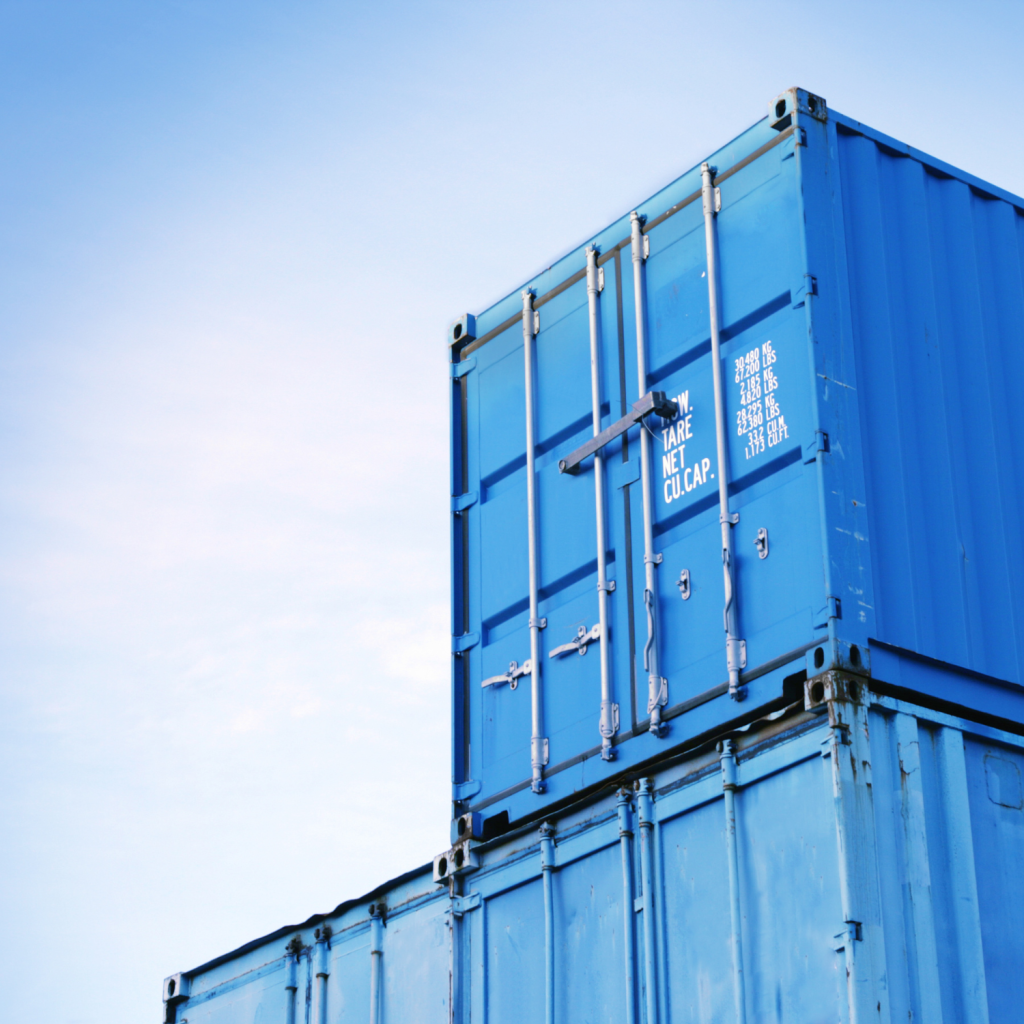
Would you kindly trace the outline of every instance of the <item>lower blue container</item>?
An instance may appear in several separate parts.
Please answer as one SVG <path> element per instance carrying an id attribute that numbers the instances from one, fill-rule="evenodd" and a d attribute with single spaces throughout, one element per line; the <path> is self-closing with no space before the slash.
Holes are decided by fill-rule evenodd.
<path id="1" fill-rule="evenodd" d="M 1019 1020 L 1024 998 L 1024 937 L 1017 921 L 1024 902 L 1024 739 L 993 727 L 870 692 L 864 678 L 830 671 L 807 682 L 803 700 L 593 801 L 489 843 L 462 843 L 462 866 L 430 865 L 302 924 L 283 929 L 164 983 L 165 1020 L 177 1024 L 410 1024 L 524 1024 L 719 1022 L 1006 1022 Z"/>

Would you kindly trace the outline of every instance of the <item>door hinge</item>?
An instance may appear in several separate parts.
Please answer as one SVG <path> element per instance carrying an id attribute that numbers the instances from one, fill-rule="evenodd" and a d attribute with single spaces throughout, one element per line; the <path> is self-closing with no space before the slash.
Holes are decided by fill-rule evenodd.
<path id="1" fill-rule="evenodd" d="M 854 941 L 863 941 L 862 932 L 862 923 L 854 921 L 844 922 L 843 930 L 835 935 L 835 951 L 838 952 L 849 948 Z"/>
<path id="2" fill-rule="evenodd" d="M 460 362 L 451 364 L 451 375 L 454 380 L 464 376 L 476 367 L 476 357 L 471 357 Z"/>
<path id="3" fill-rule="evenodd" d="M 479 641 L 479 634 L 475 632 L 471 632 L 465 634 L 452 636 L 452 651 L 457 654 L 462 653 L 476 645 Z"/>
<path id="4" fill-rule="evenodd" d="M 469 799 L 479 793 L 482 787 L 482 783 L 478 780 L 469 780 L 453 785 L 454 799 L 461 802 Z"/>
<path id="5" fill-rule="evenodd" d="M 466 913 L 480 907 L 482 903 L 482 898 L 480 892 L 475 892 L 460 896 L 453 896 L 452 901 L 451 912 L 457 917 L 461 917 Z"/>
<path id="6" fill-rule="evenodd" d="M 478 499 L 478 492 L 474 491 L 451 497 L 451 512 L 458 514 L 467 509 L 476 503 Z"/>

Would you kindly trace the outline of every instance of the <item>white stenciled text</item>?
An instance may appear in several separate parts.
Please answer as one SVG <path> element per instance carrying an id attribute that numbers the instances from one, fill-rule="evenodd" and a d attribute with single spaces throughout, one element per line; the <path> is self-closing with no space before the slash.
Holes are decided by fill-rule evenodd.
<path id="1" fill-rule="evenodd" d="M 775 393 L 780 385 L 774 367 L 778 358 L 772 342 L 770 340 L 734 359 L 735 379 L 740 391 L 740 406 L 737 412 L 737 435 L 746 436 L 745 457 L 749 459 L 758 455 L 789 437 L 789 431 Z"/>
<path id="2" fill-rule="evenodd" d="M 693 437 L 692 409 L 688 390 L 674 397 L 680 410 L 674 420 L 661 430 L 662 449 L 661 464 L 663 483 L 663 496 L 667 505 L 679 499 L 705 483 L 714 474 L 710 474 L 711 463 L 709 458 L 697 458 L 687 465 L 686 446 Z"/>

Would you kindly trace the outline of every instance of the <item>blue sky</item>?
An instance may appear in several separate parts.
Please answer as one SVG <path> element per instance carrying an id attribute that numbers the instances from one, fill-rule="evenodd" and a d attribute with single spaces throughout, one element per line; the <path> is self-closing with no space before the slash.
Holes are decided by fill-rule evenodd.
<path id="1" fill-rule="evenodd" d="M 1021 4 L 870 3 L 786 7 L 765 3 L 407 3 L 41 2 L 0 4 L 3 217 L 0 226 L 0 814 L 0 1002 L 8 1019 L 60 1024 L 157 1020 L 161 979 L 279 926 L 332 906 L 428 859 L 448 844 L 447 324 L 464 310 L 478 312 L 762 116 L 775 93 L 800 83 L 838 109 L 1019 194 L 1023 193 Z"/>

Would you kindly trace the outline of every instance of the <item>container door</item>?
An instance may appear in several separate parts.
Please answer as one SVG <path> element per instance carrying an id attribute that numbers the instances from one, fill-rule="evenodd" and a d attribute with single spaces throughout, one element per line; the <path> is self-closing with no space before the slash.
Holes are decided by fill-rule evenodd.
<path id="1" fill-rule="evenodd" d="M 780 145 L 721 182 L 721 209 L 715 219 L 719 250 L 721 350 L 727 436 L 730 511 L 739 517 L 733 531 L 740 638 L 745 641 L 745 683 L 766 676 L 775 661 L 789 657 L 791 674 L 803 666 L 792 664 L 826 620 L 815 464 L 815 440 L 806 316 L 801 299 L 803 274 L 793 146 Z M 661 674 L 668 680 L 668 717 L 700 696 L 708 697 L 728 679 L 724 627 L 725 589 L 722 556 L 704 213 L 699 198 L 649 231 L 649 257 L 645 262 L 648 388 L 663 391 L 678 402 L 679 412 L 671 421 L 651 417 L 655 550 L 662 558 L 657 574 Z M 642 661 L 647 632 L 642 559 L 633 559 L 634 615 L 637 635 L 635 720 L 642 729 L 648 716 L 648 682 Z M 643 551 L 641 495 L 636 485 L 631 504 L 634 550 Z M 626 325 L 633 325 L 632 288 L 626 296 Z M 779 691 L 782 675 L 771 683 Z"/>
<path id="2" fill-rule="evenodd" d="M 522 325 L 518 322 L 475 352 L 476 368 L 467 375 L 468 487 L 479 492 L 479 507 L 468 515 L 469 550 L 480 554 L 469 565 L 470 629 L 480 632 L 480 645 L 469 652 L 470 777 L 485 780 L 488 794 L 521 784 L 531 775 L 531 675 L 482 685 L 530 659 L 525 417 L 526 400 Z M 540 618 L 545 621 L 540 647 L 543 725 L 551 765 L 600 746 L 600 656 L 597 642 L 572 644 L 593 631 L 598 620 L 595 482 L 591 464 L 577 475 L 559 473 L 558 459 L 593 435 L 587 282 L 582 279 L 537 307 L 539 330 L 534 339 L 534 381 L 537 541 Z M 600 299 L 601 425 L 620 416 L 621 370 L 615 275 L 609 262 Z M 622 496 L 610 479 L 605 488 L 608 572 L 613 581 L 621 565 L 612 538 L 624 537 Z M 628 609 L 618 590 L 611 593 L 609 642 L 626 642 Z M 608 461 L 621 460 L 621 440 L 607 450 Z"/>

